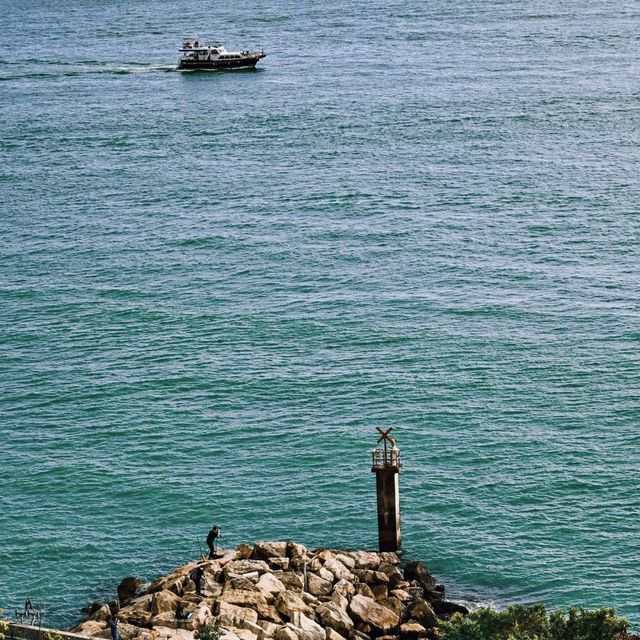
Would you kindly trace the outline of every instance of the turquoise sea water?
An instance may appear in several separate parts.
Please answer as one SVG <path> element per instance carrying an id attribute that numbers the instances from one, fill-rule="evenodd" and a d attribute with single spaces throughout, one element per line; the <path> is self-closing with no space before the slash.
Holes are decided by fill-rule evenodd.
<path id="1" fill-rule="evenodd" d="M 11 611 L 29 594 L 49 609 L 44 623 L 72 624 L 87 601 L 110 595 L 124 575 L 154 576 L 196 555 L 199 537 L 217 522 L 227 543 L 289 537 L 312 546 L 376 546 L 374 478 L 368 469 L 377 426 L 394 426 L 405 463 L 401 484 L 405 553 L 427 563 L 456 598 L 482 602 L 546 601 L 550 606 L 615 606 L 640 625 L 639 534 L 640 161 L 639 6 L 632 2 L 421 2 L 185 1 L 3 0 L 0 69 L 0 604 Z M 224 41 L 229 49 L 263 48 L 269 53 L 256 72 L 185 74 L 174 71 L 180 36 L 193 33 Z"/>

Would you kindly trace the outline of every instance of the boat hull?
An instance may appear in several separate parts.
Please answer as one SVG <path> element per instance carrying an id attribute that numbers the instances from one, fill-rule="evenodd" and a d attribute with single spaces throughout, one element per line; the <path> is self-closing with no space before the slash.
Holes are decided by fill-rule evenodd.
<path id="1" fill-rule="evenodd" d="M 256 64 L 263 56 L 248 56 L 240 59 L 220 60 L 180 60 L 178 67 L 181 70 L 225 70 L 236 69 L 255 68 Z"/>

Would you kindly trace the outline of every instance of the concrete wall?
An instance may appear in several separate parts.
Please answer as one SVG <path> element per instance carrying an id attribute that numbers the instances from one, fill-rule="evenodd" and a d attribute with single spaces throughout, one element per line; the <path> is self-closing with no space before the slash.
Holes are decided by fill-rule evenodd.
<path id="1" fill-rule="evenodd" d="M 30 625 L 16 623 L 8 621 L 9 629 L 6 635 L 9 638 L 16 640 L 46 640 L 46 633 L 58 634 L 63 640 L 87 640 L 88 637 L 80 634 L 63 631 Z"/>

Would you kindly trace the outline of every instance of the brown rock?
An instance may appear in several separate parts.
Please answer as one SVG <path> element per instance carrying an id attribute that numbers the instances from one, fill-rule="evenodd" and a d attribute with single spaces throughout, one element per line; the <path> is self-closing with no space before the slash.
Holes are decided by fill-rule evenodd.
<path id="1" fill-rule="evenodd" d="M 290 591 L 286 591 L 277 594 L 274 601 L 274 605 L 277 611 L 291 619 L 295 612 L 301 612 L 309 615 L 311 612 L 309 608 L 302 599 L 302 598 Z"/>
<path id="2" fill-rule="evenodd" d="M 346 580 L 339 580 L 333 587 L 333 593 L 336 593 L 345 598 L 349 601 L 355 594 L 355 589 L 354 585 L 350 582 Z"/>
<path id="3" fill-rule="evenodd" d="M 273 557 L 287 557 L 287 542 L 260 541 L 255 544 L 251 557 L 254 559 L 266 561 Z"/>
<path id="4" fill-rule="evenodd" d="M 233 627 L 233 633 L 241 640 L 258 640 L 258 635 L 252 631 L 244 628 L 237 628 Z"/>
<path id="5" fill-rule="evenodd" d="M 104 622 L 89 620 L 73 628 L 73 632 L 81 634 L 86 636 L 98 638 L 111 638 L 110 630 L 109 630 Z"/>
<path id="6" fill-rule="evenodd" d="M 244 620 L 255 624 L 258 620 L 258 614 L 256 610 L 224 602 L 218 602 L 218 616 L 221 626 L 230 627 L 236 627 L 241 628 Z"/>
<path id="7" fill-rule="evenodd" d="M 241 590 L 224 590 L 220 598 L 220 602 L 224 602 L 235 605 L 253 609 L 262 617 L 266 618 L 269 614 L 269 606 L 264 596 L 258 592 L 252 592 Z"/>
<path id="8" fill-rule="evenodd" d="M 346 638 L 341 635 L 334 630 L 330 628 L 326 628 L 325 630 L 326 636 L 326 640 L 346 640 Z"/>
<path id="9" fill-rule="evenodd" d="M 299 640 L 296 628 L 288 622 L 287 624 L 279 628 L 276 632 L 274 636 L 275 640 Z"/>
<path id="10" fill-rule="evenodd" d="M 152 616 L 151 623 L 152 628 L 161 627 L 171 627 L 176 625 L 175 612 L 171 611 L 169 612 L 164 612 L 154 616 Z"/>
<path id="11" fill-rule="evenodd" d="M 303 590 L 303 578 L 297 574 L 289 572 L 281 574 L 278 578 L 285 586 L 288 591 L 292 591 L 300 594 Z"/>
<path id="12" fill-rule="evenodd" d="M 328 549 L 320 549 L 316 551 L 315 557 L 316 557 L 323 562 L 325 562 L 328 560 L 336 560 L 336 554 L 332 551 Z"/>
<path id="13" fill-rule="evenodd" d="M 387 584 L 389 581 L 389 577 L 385 574 L 379 571 L 367 570 L 359 570 L 357 574 L 361 581 L 365 583 L 370 585 L 381 584 Z"/>
<path id="14" fill-rule="evenodd" d="M 404 607 L 402 603 L 394 596 L 391 596 L 381 601 L 380 600 L 380 604 L 395 612 L 401 618 Z"/>
<path id="15" fill-rule="evenodd" d="M 132 640 L 137 637 L 140 633 L 140 627 L 124 622 L 120 622 L 118 626 L 119 633 L 122 640 Z"/>
<path id="16" fill-rule="evenodd" d="M 303 559 L 307 557 L 308 553 L 307 549 L 303 545 L 288 541 L 286 547 L 286 556 L 292 559 L 297 559 L 295 558 Z"/>
<path id="17" fill-rule="evenodd" d="M 392 610 L 376 602 L 373 599 L 357 594 L 352 599 L 349 605 L 348 611 L 353 619 L 358 622 L 369 625 L 377 631 L 390 631 L 399 625 L 399 616 Z"/>
<path id="18" fill-rule="evenodd" d="M 315 556 L 307 563 L 307 569 L 308 571 L 317 573 L 322 567 L 322 561 L 319 557 Z"/>
<path id="19" fill-rule="evenodd" d="M 373 628 L 370 624 L 366 623 L 360 621 L 356 623 L 355 628 L 360 632 L 366 635 L 367 636 L 371 636 L 371 635 Z"/>
<path id="20" fill-rule="evenodd" d="M 356 568 L 356 560 L 350 555 L 343 553 L 336 554 L 336 559 L 342 563 L 345 567 L 351 571 Z"/>
<path id="21" fill-rule="evenodd" d="M 330 595 L 332 592 L 333 585 L 331 581 L 326 580 L 313 573 L 307 573 L 307 589 L 311 594 L 316 596 L 325 595 Z"/>
<path id="22" fill-rule="evenodd" d="M 267 560 L 269 565 L 272 570 L 281 571 L 288 571 L 290 563 L 290 559 L 286 557 L 272 557 Z"/>
<path id="23" fill-rule="evenodd" d="M 378 584 L 380 585 L 375 585 L 371 587 L 371 589 L 374 595 L 374 599 L 377 601 L 385 600 L 388 596 L 388 591 L 387 587 L 383 584 Z"/>
<path id="24" fill-rule="evenodd" d="M 423 638 L 427 636 L 427 630 L 421 625 L 417 621 L 412 620 L 401 625 L 400 630 L 399 636 L 400 640 L 418 640 L 419 638 Z"/>
<path id="25" fill-rule="evenodd" d="M 353 628 L 354 624 L 350 617 L 334 602 L 330 602 L 319 606 L 315 611 L 324 627 L 330 628 L 343 635 L 348 635 Z"/>
<path id="26" fill-rule="evenodd" d="M 417 598 L 408 606 L 408 615 L 417 622 L 427 629 L 437 626 L 438 620 L 433 608 L 423 599 Z"/>
<path id="27" fill-rule="evenodd" d="M 318 598 L 308 592 L 303 592 L 300 596 L 305 603 L 306 604 L 313 609 L 318 606 L 320 602 Z"/>
<path id="28" fill-rule="evenodd" d="M 302 640 L 326 640 L 326 635 L 325 630 L 311 618 L 306 616 L 300 612 L 296 617 L 296 625 L 303 633 L 298 632 L 298 637 Z"/>
<path id="29" fill-rule="evenodd" d="M 278 628 L 277 624 L 263 620 L 258 620 L 256 624 L 263 630 L 264 634 L 267 638 L 273 638 Z"/>
<path id="30" fill-rule="evenodd" d="M 248 591 L 257 592 L 261 591 L 257 584 L 250 580 L 246 576 L 251 574 L 245 574 L 245 576 L 229 576 L 226 581 L 224 585 L 224 590 L 228 590 L 232 589 L 237 590 L 244 590 Z M 262 575 L 271 575 L 266 573 Z"/>
<path id="31" fill-rule="evenodd" d="M 364 569 L 377 570 L 379 566 L 381 561 L 380 557 L 377 553 L 361 551 L 357 551 L 352 554 L 356 564 L 356 568 L 360 569 Z"/>
<path id="32" fill-rule="evenodd" d="M 286 590 L 284 585 L 273 573 L 264 573 L 259 579 L 256 588 L 258 589 L 268 598 L 275 594 Z"/>
<path id="33" fill-rule="evenodd" d="M 398 598 L 402 602 L 407 602 L 412 600 L 412 596 L 406 591 L 402 589 L 395 589 L 390 591 L 390 595 Z"/>
<path id="34" fill-rule="evenodd" d="M 330 601 L 337 605 L 341 609 L 346 612 L 348 608 L 349 600 L 338 593 L 334 592 L 331 597 Z"/>
<path id="35" fill-rule="evenodd" d="M 88 620 L 99 621 L 105 621 L 112 615 L 111 608 L 109 604 L 103 604 L 98 608 L 89 616 Z"/>
<path id="36" fill-rule="evenodd" d="M 329 581 L 329 582 L 333 583 L 335 579 L 335 576 L 327 569 L 323 566 L 322 565 L 317 572 L 318 576 L 325 580 Z"/>
<path id="37" fill-rule="evenodd" d="M 261 617 L 266 621 L 274 623 L 277 625 L 282 625 L 284 621 L 274 606 L 270 604 L 265 612 L 261 613 Z"/>
<path id="38" fill-rule="evenodd" d="M 355 591 L 357 595 L 361 595 L 370 598 L 374 599 L 374 595 L 371 589 L 368 584 L 363 583 L 359 583 L 355 585 Z"/>
<path id="39" fill-rule="evenodd" d="M 236 557 L 238 560 L 249 559 L 253 551 L 253 546 L 244 543 L 240 543 L 236 549 Z"/>
<path id="40" fill-rule="evenodd" d="M 224 574 L 227 576 L 234 574 L 239 575 L 243 575 L 255 572 L 262 574 L 270 570 L 267 563 L 261 560 L 246 559 L 248 560 L 235 560 L 231 561 L 224 566 Z"/>
<path id="41" fill-rule="evenodd" d="M 353 580 L 354 577 L 350 570 L 345 567 L 340 561 L 334 558 L 330 557 L 324 561 L 324 565 L 325 569 L 329 570 L 335 577 L 336 579 L 341 580 L 339 579 Z"/>
<path id="42" fill-rule="evenodd" d="M 395 565 L 400 565 L 400 559 L 397 553 L 393 552 L 382 552 L 378 554 L 382 562 L 383 562 Z"/>
<path id="43" fill-rule="evenodd" d="M 140 578 L 134 577 L 128 577 L 123 579 L 117 588 L 117 594 L 120 601 L 121 605 L 133 599 L 138 595 L 138 591 L 144 583 Z"/>
<path id="44" fill-rule="evenodd" d="M 155 617 L 161 613 L 169 612 L 175 612 L 177 606 L 180 601 L 180 597 L 168 590 L 162 590 L 152 594 L 151 605 L 151 612 Z"/>

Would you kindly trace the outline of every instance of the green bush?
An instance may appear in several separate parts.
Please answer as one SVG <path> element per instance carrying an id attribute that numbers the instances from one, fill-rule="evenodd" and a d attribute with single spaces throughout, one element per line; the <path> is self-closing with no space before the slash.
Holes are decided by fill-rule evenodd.
<path id="1" fill-rule="evenodd" d="M 195 632 L 194 637 L 197 640 L 218 640 L 221 634 L 221 630 L 218 622 L 213 622 L 202 627 Z"/>
<path id="2" fill-rule="evenodd" d="M 513 605 L 500 612 L 487 608 L 481 608 L 465 616 L 456 613 L 449 622 L 440 623 L 440 640 L 624 640 L 627 635 L 628 623 L 625 619 L 617 617 L 614 609 L 606 608 L 590 611 L 579 608 L 571 608 L 569 612 L 557 611 L 548 614 L 544 605 L 525 606 Z"/>

